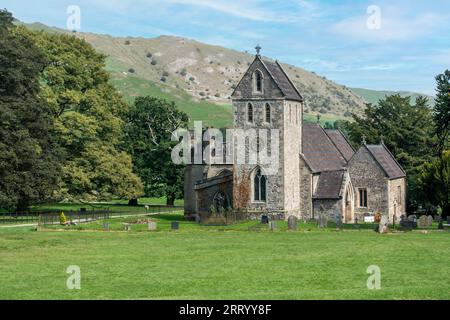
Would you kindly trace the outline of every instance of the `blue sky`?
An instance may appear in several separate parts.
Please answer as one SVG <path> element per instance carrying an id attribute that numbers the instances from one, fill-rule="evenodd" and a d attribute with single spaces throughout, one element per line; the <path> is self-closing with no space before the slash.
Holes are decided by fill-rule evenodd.
<path id="1" fill-rule="evenodd" d="M 261 45 L 263 55 L 313 71 L 344 85 L 381 90 L 406 90 L 434 94 L 434 76 L 450 68 L 450 0 L 421 1 L 355 0 L 284 0 L 280 1 L 258 0 L 88 0 L 44 0 L 36 1 L 0 0 L 0 7 L 12 11 L 17 18 L 26 22 L 40 22 L 53 26 L 65 28 L 68 16 L 66 12 L 68 5 L 78 5 L 81 10 L 81 31 L 124 36 L 156 37 L 163 34 L 181 36 L 242 51 L 247 50 L 253 52 L 257 42 Z M 367 28 L 367 20 L 372 18 L 374 11 L 367 12 L 370 5 L 376 5 L 380 10 L 379 29 Z"/>

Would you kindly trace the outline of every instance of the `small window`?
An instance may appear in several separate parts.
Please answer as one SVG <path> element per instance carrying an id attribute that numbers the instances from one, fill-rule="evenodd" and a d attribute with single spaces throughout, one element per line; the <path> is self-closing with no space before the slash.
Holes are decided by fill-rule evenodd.
<path id="1" fill-rule="evenodd" d="M 367 189 L 359 189 L 359 207 L 363 208 L 367 208 Z"/>
<path id="2" fill-rule="evenodd" d="M 267 181 L 266 176 L 262 174 L 261 169 L 258 168 L 254 177 L 254 182 L 253 180 L 254 186 L 254 190 L 253 188 L 254 194 L 254 201 L 259 201 L 261 202 L 266 201 L 266 185 Z"/>
<path id="3" fill-rule="evenodd" d="M 262 75 L 260 71 L 256 71 L 254 75 L 255 83 L 255 91 L 258 92 L 262 92 L 263 86 L 263 79 Z"/>
<path id="4" fill-rule="evenodd" d="M 266 104 L 265 109 L 265 122 L 267 123 L 271 123 L 271 108 L 269 104 Z"/>
<path id="5" fill-rule="evenodd" d="M 399 206 L 402 202 L 402 191 L 401 186 L 398 186 L 397 189 L 397 204 L 399 204 Z"/>
<path id="6" fill-rule="evenodd" d="M 247 111 L 247 121 L 251 123 L 253 123 L 253 108 L 252 104 L 248 104 Z"/>

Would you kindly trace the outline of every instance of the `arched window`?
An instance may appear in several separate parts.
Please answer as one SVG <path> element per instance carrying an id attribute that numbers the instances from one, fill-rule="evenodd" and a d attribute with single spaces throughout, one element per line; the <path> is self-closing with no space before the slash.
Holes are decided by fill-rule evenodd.
<path id="1" fill-rule="evenodd" d="M 247 109 L 247 121 L 251 123 L 253 123 L 253 108 L 252 104 L 249 103 Z"/>
<path id="2" fill-rule="evenodd" d="M 269 104 L 266 104 L 265 109 L 265 122 L 267 123 L 271 123 L 271 108 Z"/>
<path id="3" fill-rule="evenodd" d="M 257 92 L 261 93 L 263 90 L 263 78 L 262 74 L 258 69 L 254 74 L 254 91 Z"/>
<path id="4" fill-rule="evenodd" d="M 255 173 L 254 177 L 253 186 L 253 200 L 256 201 L 263 202 L 261 201 L 266 201 L 266 188 L 267 180 L 266 176 L 262 174 L 262 172 L 260 168 L 258 168 Z"/>

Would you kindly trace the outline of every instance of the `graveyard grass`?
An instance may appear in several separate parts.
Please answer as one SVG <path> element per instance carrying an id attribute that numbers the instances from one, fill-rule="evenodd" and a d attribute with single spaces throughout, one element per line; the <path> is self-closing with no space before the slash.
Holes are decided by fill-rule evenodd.
<path id="1" fill-rule="evenodd" d="M 183 221 L 180 213 L 156 216 L 159 232 L 145 232 L 145 225 L 133 225 L 131 232 L 117 232 L 123 223 L 134 218 L 126 217 L 110 221 L 111 232 L 94 231 L 102 227 L 102 221 L 87 224 L 76 230 L 57 232 L 53 230 L 36 232 L 29 228 L 0 228 L 0 299 L 450 299 L 450 253 L 447 232 L 414 232 L 381 235 L 369 230 L 351 230 L 337 231 L 333 228 L 323 230 L 309 224 L 300 224 L 299 231 L 286 231 L 286 222 L 278 223 L 278 230 L 273 232 L 263 229 L 248 231 L 256 222 L 248 222 L 228 227 L 209 227 Z M 68 276 L 66 269 L 71 265 L 78 265 L 81 270 L 81 290 L 67 290 L 66 283 Z M 381 270 L 381 290 L 367 290 L 367 267 L 377 265 Z M 170 221 L 181 221 L 179 231 L 170 231 Z"/>

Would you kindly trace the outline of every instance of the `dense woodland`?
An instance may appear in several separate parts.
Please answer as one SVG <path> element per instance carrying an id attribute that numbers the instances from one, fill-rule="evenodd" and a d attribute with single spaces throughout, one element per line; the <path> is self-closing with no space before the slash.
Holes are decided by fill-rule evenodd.
<path id="1" fill-rule="evenodd" d="M 23 210 L 34 204 L 55 201 L 103 201 L 117 198 L 133 200 L 143 196 L 166 196 L 169 205 L 183 196 L 183 167 L 172 164 L 170 151 L 174 144 L 170 139 L 171 132 L 179 126 L 188 126 L 188 117 L 172 102 L 150 97 L 137 97 L 132 105 L 128 105 L 110 83 L 109 75 L 105 70 L 105 56 L 98 53 L 86 42 L 69 35 L 30 31 L 14 24 L 12 15 L 6 11 L 0 12 L 0 207 L 9 210 Z M 382 139 L 408 173 L 408 199 L 410 213 L 421 209 L 433 213 L 438 212 L 446 216 L 450 214 L 450 70 L 436 77 L 437 91 L 435 106 L 431 108 L 427 99 L 420 97 L 411 105 L 409 97 L 391 96 L 374 105 L 368 105 L 363 116 L 353 116 L 353 121 L 337 121 L 334 126 L 341 128 L 355 146 L 359 145 L 364 137 L 368 143 L 379 143 Z"/>

